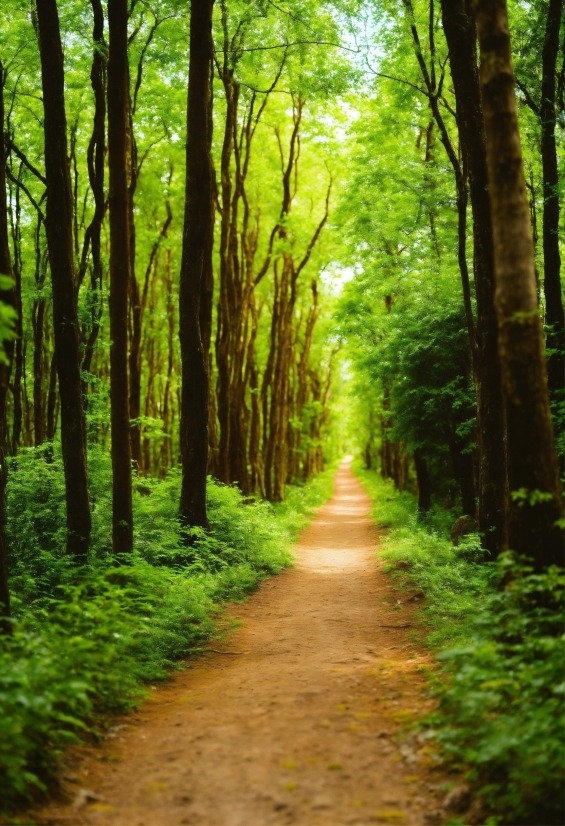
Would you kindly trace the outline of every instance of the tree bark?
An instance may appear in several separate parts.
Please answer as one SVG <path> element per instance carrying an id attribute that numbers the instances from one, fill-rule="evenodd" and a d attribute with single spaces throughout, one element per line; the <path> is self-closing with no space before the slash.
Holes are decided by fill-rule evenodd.
<path id="1" fill-rule="evenodd" d="M 217 410 L 220 433 L 218 451 L 213 451 L 215 470 L 220 480 L 226 483 L 237 483 L 245 494 L 251 491 L 251 480 L 247 459 L 251 413 L 247 404 L 249 385 L 252 369 L 248 360 L 252 310 L 253 290 L 269 269 L 275 236 L 280 227 L 283 214 L 271 233 L 264 262 L 258 273 L 254 274 L 254 260 L 257 252 L 259 231 L 259 210 L 252 221 L 250 200 L 245 189 L 253 139 L 270 95 L 278 83 L 286 60 L 285 51 L 273 81 L 266 91 L 242 95 L 235 73 L 238 58 L 231 47 L 237 42 L 230 36 L 226 1 L 222 0 L 223 62 L 217 64 L 226 99 L 226 116 L 220 168 L 221 185 L 219 194 L 221 219 L 219 252 L 220 266 L 218 314 L 216 345 L 217 387 Z M 242 99 L 245 106 L 243 117 L 238 117 L 238 107 Z"/>
<path id="2" fill-rule="evenodd" d="M 53 312 L 55 351 L 61 404 L 61 435 L 65 482 L 67 518 L 67 551 L 81 561 L 85 560 L 89 545 L 91 526 L 87 473 L 85 427 L 79 360 L 79 338 L 73 256 L 73 218 L 71 184 L 68 165 L 65 103 L 64 96 L 64 65 L 56 0 L 37 0 L 37 11 L 42 79 L 47 190 L 46 231 L 53 290 Z"/>
<path id="3" fill-rule="evenodd" d="M 15 344 L 3 342 L 3 347 L 8 363 L 0 363 L 0 633 L 9 634 L 13 628 L 10 622 L 10 598 L 8 578 L 8 549 L 6 535 L 6 495 L 7 469 L 5 456 L 6 452 L 6 411 L 8 386 Z M 9 243 L 6 180 L 5 174 L 6 164 L 6 153 L 4 135 L 4 124 L 5 120 L 3 94 L 4 84 L 4 70 L 0 61 L 0 275 L 12 277 L 12 272 Z M 16 303 L 15 289 L 0 290 L 0 301 L 15 307 Z"/>
<path id="4" fill-rule="evenodd" d="M 555 75 L 557 58 L 559 51 L 559 36 L 564 0 L 549 0 L 542 57 L 542 75 L 540 108 L 542 173 L 543 177 L 543 232 L 545 320 L 549 330 L 547 335 L 548 361 L 548 382 L 551 395 L 558 392 L 561 398 L 565 387 L 565 372 L 563 368 L 563 357 L 565 324 L 560 275 L 561 260 L 559 250 L 559 183 L 555 133 L 556 113 L 555 109 L 556 87 Z"/>
<path id="5" fill-rule="evenodd" d="M 183 247 L 180 280 L 179 313 L 182 368 L 181 423 L 182 487 L 179 513 L 182 521 L 187 527 L 198 526 L 207 528 L 206 487 L 208 443 L 208 410 L 209 398 L 208 375 L 200 326 L 200 311 L 203 276 L 209 264 L 207 259 L 211 254 L 210 231 L 210 218 L 212 206 L 211 160 L 209 150 L 209 129 L 210 68 L 213 56 L 212 25 L 213 0 L 191 0 L 189 81 L 188 86 L 185 211 L 183 235 Z"/>
<path id="6" fill-rule="evenodd" d="M 49 442 L 54 440 L 56 429 L 56 421 L 57 391 L 56 384 L 57 384 L 56 363 L 54 355 L 51 360 L 49 379 L 49 385 L 47 399 L 47 420 L 46 437 Z"/>
<path id="7" fill-rule="evenodd" d="M 131 553 L 133 546 L 132 482 L 128 385 L 128 344 L 127 333 L 128 311 L 128 286 L 130 275 L 130 254 L 128 208 L 128 118 L 129 84 L 127 28 L 128 16 L 128 0 L 108 0 L 109 49 L 108 74 L 108 125 L 110 245 L 110 379 L 113 498 L 112 536 L 114 553 Z"/>
<path id="8" fill-rule="evenodd" d="M 13 417 L 10 453 L 15 454 L 20 445 L 23 415 L 22 396 L 22 383 L 24 359 L 23 340 L 23 309 L 22 299 L 20 217 L 21 211 L 18 188 L 16 188 L 15 205 L 10 202 L 11 212 L 11 225 L 14 248 L 14 259 L 12 263 L 12 271 L 15 281 L 15 308 L 18 315 L 16 323 L 16 337 L 14 359 L 14 376 L 12 384 L 13 402 Z"/>
<path id="9" fill-rule="evenodd" d="M 101 231 L 106 209 L 106 202 L 104 186 L 105 168 L 105 160 L 106 82 L 106 46 L 104 38 L 104 15 L 101 0 L 91 0 L 93 15 L 93 30 L 94 52 L 90 76 L 92 89 L 94 94 L 95 107 L 92 132 L 88 147 L 87 158 L 89 181 L 94 198 L 95 208 L 93 217 L 87 232 L 92 253 L 92 264 L 90 292 L 90 311 L 91 327 L 85 342 L 82 365 L 82 371 L 90 374 L 95 345 L 101 328 L 102 310 L 103 306 L 102 291 L 103 270 L 101 248 Z M 85 401 L 87 401 L 88 380 L 84 382 Z M 84 265 L 85 269 L 87 258 L 83 251 Z"/>
<path id="10" fill-rule="evenodd" d="M 40 446 L 44 440 L 44 407 L 43 403 L 44 387 L 44 335 L 46 300 L 42 293 L 46 277 L 47 263 L 45 252 L 41 248 L 41 232 L 42 222 L 39 216 L 35 236 L 35 285 L 39 298 L 34 299 L 32 313 L 33 343 L 33 408 L 34 430 L 34 446 Z"/>
<path id="11" fill-rule="evenodd" d="M 215 201 L 217 196 L 215 184 L 215 175 L 212 158 L 213 120 L 213 62 L 211 61 L 209 70 L 210 74 L 208 109 L 207 115 L 208 119 L 208 153 L 211 165 L 210 178 L 210 185 L 213 191 L 210 201 L 210 211 L 205 238 L 201 287 L 199 319 L 204 359 L 209 375 L 209 386 L 210 384 L 210 353 L 212 330 L 214 284 L 213 255 L 215 215 Z"/>
<path id="12" fill-rule="evenodd" d="M 494 300 L 494 255 L 490 204 L 488 190 L 486 149 L 476 50 L 476 32 L 469 0 L 442 0 L 442 22 L 449 50 L 451 71 L 456 98 L 460 142 L 466 155 L 473 220 L 474 267 L 477 307 L 475 375 L 477 399 L 477 414 L 479 466 L 479 528 L 483 536 L 483 545 L 494 557 L 501 551 L 505 544 L 508 491 L 506 464 L 506 440 L 501 376 L 497 345 L 497 324 Z"/>
<path id="13" fill-rule="evenodd" d="M 461 490 L 461 501 L 463 514 L 476 518 L 476 502 L 473 467 L 473 458 L 471 453 L 463 451 L 466 445 L 452 432 L 447 435 L 446 439 L 449 449 L 454 477 Z"/>
<path id="14" fill-rule="evenodd" d="M 141 426 L 140 422 L 141 408 L 141 356 L 142 318 L 141 297 L 136 272 L 136 229 L 134 209 L 134 200 L 139 178 L 140 168 L 138 161 L 137 145 L 133 128 L 133 114 L 132 104 L 128 96 L 128 132 L 130 156 L 129 161 L 130 176 L 128 194 L 129 249 L 130 270 L 129 293 L 130 346 L 128 362 L 129 374 L 129 405 L 131 458 L 138 471 L 143 472 L 143 457 L 141 449 Z M 151 273 L 151 261 L 148 274 Z"/>
<path id="15" fill-rule="evenodd" d="M 519 135 L 506 0 L 475 0 L 475 12 L 481 55 L 480 79 L 486 138 L 489 190 L 493 228 L 495 266 L 495 301 L 498 319 L 498 344 L 505 398 L 508 441 L 508 473 L 511 496 L 508 537 L 510 549 L 533 559 L 538 571 L 551 564 L 563 564 L 562 532 L 555 523 L 564 515 L 550 412 L 542 326 L 536 292 L 533 247 Z"/>
<path id="16" fill-rule="evenodd" d="M 229 463 L 230 385 L 230 323 L 233 323 L 230 298 L 233 293 L 231 266 L 229 248 L 232 193 L 231 166 L 234 138 L 233 132 L 237 109 L 238 87 L 233 79 L 233 75 L 224 70 L 222 78 L 226 100 L 226 118 L 220 165 L 222 210 L 220 233 L 220 283 L 217 316 L 216 353 L 217 377 L 217 409 L 220 431 L 217 470 L 218 478 L 225 483 L 231 483 Z"/>
<path id="17" fill-rule="evenodd" d="M 419 448 L 414 451 L 414 460 L 416 473 L 418 493 L 418 512 L 423 517 L 431 507 L 431 482 L 428 469 L 427 462 L 423 455 L 422 450 Z"/>
<path id="18" fill-rule="evenodd" d="M 466 253 L 467 221 L 467 193 L 466 166 L 462 166 L 454 148 L 439 106 L 439 98 L 441 91 L 441 80 L 438 88 L 436 69 L 436 52 L 434 34 L 435 21 L 434 4 L 430 3 L 429 14 L 429 39 L 430 67 L 427 66 L 418 33 L 412 0 L 403 0 L 409 21 L 417 61 L 426 90 L 426 94 L 433 117 L 439 131 L 439 135 L 453 170 L 456 184 L 458 224 L 458 246 L 457 255 L 462 287 L 463 300 L 471 352 L 474 362 L 475 356 L 475 326 L 472 307 L 470 284 Z M 426 163 L 431 159 L 431 144 L 432 132 L 430 123 L 426 137 Z M 433 220 L 433 213 L 430 213 L 431 230 L 438 255 L 437 237 Z"/>
<path id="19" fill-rule="evenodd" d="M 173 279 L 171 269 L 171 252 L 169 248 L 165 252 L 165 281 L 167 301 L 167 375 L 163 393 L 162 416 L 164 437 L 161 448 L 161 476 L 165 477 L 172 462 L 172 429 L 170 420 L 171 388 L 174 365 L 174 346 L 175 312 L 176 308 L 173 296 Z"/>

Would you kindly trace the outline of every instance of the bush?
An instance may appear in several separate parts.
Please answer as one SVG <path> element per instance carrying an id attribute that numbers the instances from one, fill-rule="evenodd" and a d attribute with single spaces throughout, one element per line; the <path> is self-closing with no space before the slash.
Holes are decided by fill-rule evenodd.
<path id="1" fill-rule="evenodd" d="M 510 581 L 505 587 L 487 596 L 470 629 L 470 639 L 464 647 L 439 654 L 449 680 L 437 688 L 441 711 L 431 722 L 439 725 L 437 736 L 448 756 L 463 767 L 469 767 L 468 776 L 500 822 L 511 824 L 556 824 L 565 822 L 563 791 L 565 784 L 565 685 L 564 608 L 565 576 L 562 569 L 552 568 L 542 575 L 533 574 L 531 568 L 516 563 L 507 555 L 499 564 L 499 577 Z"/>
<path id="2" fill-rule="evenodd" d="M 410 586 L 422 591 L 426 596 L 426 605 L 419 615 L 428 632 L 428 643 L 435 648 L 457 644 L 467 637 L 469 624 L 476 613 L 478 604 L 491 589 L 496 575 L 492 564 L 478 564 L 477 560 L 483 556 L 478 537 L 474 535 L 463 537 L 458 547 L 453 546 L 449 538 L 449 526 L 453 520 L 451 516 L 446 519 L 445 511 L 434 508 L 424 522 L 418 516 L 416 498 L 410 493 L 396 491 L 389 480 L 382 480 L 378 474 L 355 467 L 355 471 L 370 495 L 373 505 L 373 516 L 376 522 L 387 529 L 381 539 L 380 556 L 389 563 L 389 569 L 400 585 Z M 406 563 L 397 570 L 398 562 Z"/>
<path id="3" fill-rule="evenodd" d="M 510 555 L 503 555 L 496 563 L 484 561 L 477 535 L 465 536 L 455 549 L 447 538 L 447 524 L 438 512 L 424 522 L 418 520 L 416 501 L 412 494 L 397 492 L 373 472 L 355 469 L 371 496 L 375 521 L 387 528 L 380 553 L 390 564 L 389 569 L 400 584 L 413 586 L 424 592 L 427 603 L 418 616 L 428 630 L 427 643 L 438 652 L 440 670 L 430 677 L 432 690 L 439 702 L 439 709 L 424 723 L 432 728 L 447 760 L 466 774 L 478 796 L 482 797 L 492 813 L 488 823 L 521 824 L 556 824 L 565 822 L 562 793 L 565 781 L 565 690 L 564 609 L 565 573 L 556 567 L 539 576 L 526 565 L 517 563 Z"/>
<path id="4" fill-rule="evenodd" d="M 164 679 L 169 668 L 192 652 L 197 652 L 214 631 L 213 616 L 222 600 L 241 600 L 265 578 L 293 561 L 290 548 L 300 528 L 331 493 L 332 469 L 298 490 L 289 489 L 286 503 L 274 506 L 267 503 L 245 504 L 239 489 L 208 481 L 210 532 L 196 531 L 186 544 L 177 517 L 180 474 L 173 472 L 165 480 L 137 479 L 135 486 L 135 549 L 132 558 L 114 559 L 109 552 L 110 509 L 109 462 L 107 455 L 94 448 L 90 460 L 91 493 L 93 501 L 93 543 L 88 567 L 79 569 L 64 555 L 64 489 L 60 459 L 45 449 L 25 450 L 11 463 L 8 492 L 8 532 L 11 548 L 10 565 L 15 621 L 14 636 L 0 640 L 0 784 L 3 807 L 8 807 L 47 789 L 56 779 L 61 749 L 87 734 L 94 737 L 108 714 L 126 711 L 143 698 L 145 682 Z"/>

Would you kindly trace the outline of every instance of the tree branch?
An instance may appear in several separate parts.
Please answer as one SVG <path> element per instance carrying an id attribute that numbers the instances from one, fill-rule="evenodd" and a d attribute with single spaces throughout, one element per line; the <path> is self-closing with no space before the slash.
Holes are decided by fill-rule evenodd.
<path id="1" fill-rule="evenodd" d="M 46 179 L 28 159 L 24 153 L 17 147 L 13 140 L 9 139 L 8 142 L 8 149 L 14 151 L 14 153 L 22 162 L 28 169 L 33 174 L 45 185 L 47 184 Z"/>
<path id="2" fill-rule="evenodd" d="M 9 179 L 19 188 L 24 192 L 35 209 L 41 221 L 45 221 L 45 216 L 40 206 L 33 197 L 28 189 L 23 182 L 15 177 L 8 166 L 6 168 L 6 174 Z"/>
<path id="3" fill-rule="evenodd" d="M 538 118 L 540 117 L 540 107 L 536 104 L 528 90 L 526 86 L 515 76 L 515 82 L 518 88 L 522 94 L 525 102 Z"/>
<path id="4" fill-rule="evenodd" d="M 301 40 L 270 46 L 260 46 L 245 48 L 230 48 L 226 50 L 229 53 L 235 53 L 239 55 L 243 53 L 281 49 L 282 48 L 287 49 L 294 46 L 301 45 L 306 45 L 329 46 L 348 51 L 356 54 L 360 52 L 360 48 L 354 49 L 341 44 L 328 41 L 308 40 Z"/>

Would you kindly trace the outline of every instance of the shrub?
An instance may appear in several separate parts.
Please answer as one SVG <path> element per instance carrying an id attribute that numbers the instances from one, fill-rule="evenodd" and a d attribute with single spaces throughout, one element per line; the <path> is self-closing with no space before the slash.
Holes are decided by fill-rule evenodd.
<path id="1" fill-rule="evenodd" d="M 499 576 L 510 582 L 496 592 L 488 595 L 470 628 L 470 639 L 464 647 L 441 652 L 440 656 L 448 681 L 438 684 L 437 693 L 440 700 L 440 713 L 430 722 L 438 724 L 437 736 L 451 760 L 469 769 L 468 776 L 501 823 L 513 824 L 556 824 L 565 822 L 563 791 L 565 784 L 565 661 L 564 608 L 565 576 L 563 570 L 552 568 L 540 576 L 506 556 L 499 563 Z"/>
<path id="2" fill-rule="evenodd" d="M 93 507 L 93 538 L 88 567 L 79 569 L 64 555 L 64 489 L 61 460 L 52 448 L 27 449 L 11 461 L 8 492 L 8 534 L 10 541 L 10 568 L 15 620 L 14 636 L 0 639 L 0 783 L 3 807 L 9 807 L 46 789 L 55 781 L 61 750 L 87 733 L 94 737 L 108 714 L 126 711 L 144 696 L 143 683 L 164 679 L 169 668 L 192 652 L 197 652 L 214 631 L 213 617 L 222 601 L 242 599 L 264 579 L 292 562 L 291 546 L 300 528 L 331 493 L 333 468 L 298 490 L 289 489 L 286 503 L 274 506 L 267 503 L 245 504 L 239 489 L 208 481 L 210 532 L 195 531 L 187 544 L 177 518 L 180 475 L 174 471 L 164 480 L 136 479 L 134 492 L 135 548 L 131 558 L 116 559 L 110 554 L 111 517 L 109 457 L 95 446 L 90 455 L 90 484 Z"/>
<path id="3" fill-rule="evenodd" d="M 355 469 L 372 498 L 375 520 L 386 529 L 380 553 L 390 564 L 389 569 L 399 583 L 423 590 L 427 601 L 419 616 L 428 631 L 427 643 L 438 652 L 439 671 L 431 677 L 431 687 L 440 707 L 426 722 L 442 746 L 445 758 L 465 773 L 492 813 L 488 823 L 521 824 L 556 824 L 565 822 L 563 799 L 565 759 L 565 686 L 564 613 L 565 573 L 556 567 L 539 576 L 526 565 L 505 554 L 496 563 L 484 561 L 478 535 L 465 536 L 455 549 L 448 539 L 447 525 L 441 515 L 432 513 L 426 522 L 418 521 L 416 502 L 412 494 L 398 492 L 372 472 Z"/>

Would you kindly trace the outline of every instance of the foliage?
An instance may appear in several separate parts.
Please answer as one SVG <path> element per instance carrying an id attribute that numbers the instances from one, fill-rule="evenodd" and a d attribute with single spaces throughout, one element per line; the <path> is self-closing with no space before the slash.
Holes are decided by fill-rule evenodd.
<path id="1" fill-rule="evenodd" d="M 390 389 L 389 395 L 390 409 L 382 413 L 385 424 L 391 425 L 388 438 L 403 443 L 410 450 L 421 448 L 431 469 L 434 493 L 446 495 L 448 487 L 453 487 L 454 470 L 451 461 L 451 452 L 466 453 L 473 451 L 475 424 L 475 392 L 470 373 L 470 355 L 463 311 L 458 299 L 454 301 L 448 291 L 441 301 L 417 297 L 408 302 L 399 298 L 398 307 L 393 304 L 391 312 L 379 318 L 382 339 L 378 346 L 357 361 L 357 369 L 370 376 L 374 383 Z"/>
<path id="2" fill-rule="evenodd" d="M 9 360 L 5 351 L 5 343 L 12 341 L 16 338 L 16 331 L 17 313 L 12 306 L 0 300 L 0 363 L 9 364 Z M 0 290 L 5 291 L 13 289 L 14 283 L 12 278 L 0 274 Z"/>
<path id="3" fill-rule="evenodd" d="M 390 563 L 389 570 L 399 584 L 413 586 L 424 593 L 426 602 L 418 617 L 428 631 L 427 642 L 438 654 L 441 670 L 431 676 L 433 690 L 439 701 L 439 709 L 427 720 L 448 761 L 456 768 L 465 771 L 477 795 L 483 798 L 492 814 L 491 823 L 517 824 L 561 823 L 563 819 L 562 793 L 565 763 L 564 671 L 565 661 L 564 608 L 565 576 L 562 570 L 550 569 L 541 576 L 504 554 L 497 563 L 484 563 L 477 535 L 465 536 L 455 548 L 447 539 L 448 518 L 435 508 L 425 525 L 416 519 L 416 504 L 411 494 L 394 491 L 392 484 L 356 466 L 356 472 L 372 498 L 374 519 L 385 528 L 380 555 Z"/>
<path id="4" fill-rule="evenodd" d="M 474 389 L 468 380 L 470 355 L 462 305 L 452 306 L 448 299 L 440 304 L 419 300 L 402 314 L 402 324 L 397 316 L 391 319 L 391 334 L 384 343 L 379 365 L 381 374 L 388 379 L 391 386 L 391 412 L 394 419 L 393 437 L 416 448 L 421 447 L 436 451 L 444 446 L 447 432 L 470 444 L 474 423 Z"/>
<path id="5" fill-rule="evenodd" d="M 8 531 L 11 542 L 11 578 L 14 601 L 14 633 L 11 639 L 3 639 L 0 660 L 0 778 L 4 807 L 44 789 L 56 779 L 58 758 L 65 745 L 85 735 L 96 736 L 106 714 L 126 711 L 143 697 L 143 684 L 163 679 L 174 663 L 198 650 L 214 631 L 213 617 L 222 601 L 243 599 L 263 579 L 291 563 L 290 546 L 314 510 L 331 494 L 333 468 L 321 474 L 311 483 L 288 492 L 287 501 L 276 506 L 261 502 L 246 504 L 238 488 L 208 482 L 211 530 L 185 540 L 177 522 L 179 475 L 173 472 L 165 480 L 138 479 L 135 492 L 136 524 L 134 559 L 115 560 L 109 555 L 110 512 L 106 453 L 94 449 L 90 461 L 96 538 L 87 570 L 77 570 L 64 555 L 64 523 L 62 466 L 56 448 L 23 450 L 11 464 L 8 494 Z"/>
<path id="6" fill-rule="evenodd" d="M 294 176 L 299 192 L 285 221 L 285 241 L 275 234 L 272 264 L 257 285 L 257 333 L 253 358 L 261 385 L 268 360 L 276 262 L 289 250 L 301 258 L 320 219 L 330 175 L 334 177 L 333 199 L 339 190 L 339 139 L 347 119 L 330 97 L 344 95 L 356 78 L 346 50 L 339 49 L 338 13 L 342 24 L 357 2 L 268 3 L 263 0 L 232 0 L 214 5 L 214 34 L 217 57 L 213 85 L 214 122 L 212 152 L 221 195 L 222 157 L 226 124 L 226 95 L 221 79 L 225 20 L 229 49 L 225 56 L 238 89 L 237 132 L 241 132 L 252 111 L 257 118 L 253 148 L 245 165 L 245 209 L 240 205 L 234 228 L 241 235 L 240 247 L 256 251 L 256 265 L 264 260 L 273 227 L 280 218 L 282 190 L 280 149 L 286 155 L 293 124 L 290 101 L 305 100 L 300 150 L 300 171 Z M 132 193 L 134 230 L 132 234 L 133 268 L 140 295 L 140 410 L 134 417 L 140 426 L 144 453 L 135 459 L 145 472 L 164 475 L 179 457 L 179 402 L 178 283 L 185 190 L 184 183 L 189 6 L 176 0 L 156 0 L 154 4 L 133 3 L 129 20 L 129 50 L 132 114 L 132 159 L 136 172 Z M 38 445 L 47 428 L 50 366 L 54 351 L 51 283 L 45 233 L 45 171 L 41 77 L 35 15 L 18 0 L 4 0 L 0 8 L 0 59 L 5 67 L 4 86 L 8 164 L 8 195 L 13 266 L 21 292 L 22 347 L 16 349 L 13 372 L 14 394 L 21 394 L 22 410 L 9 400 L 8 419 L 14 450 L 21 446 Z M 72 0 L 57 0 L 65 58 L 65 92 L 73 198 L 75 264 L 80 283 L 77 298 L 82 352 L 92 346 L 92 354 L 82 365 L 87 399 L 88 439 L 95 444 L 109 446 L 108 216 L 106 210 L 101 230 L 100 273 L 96 275 L 89 228 L 95 214 L 92 178 L 94 98 L 91 74 L 94 54 L 108 55 L 94 43 L 92 6 Z M 310 285 L 332 258 L 333 234 L 326 228 L 297 286 L 296 351 L 303 350 L 305 321 L 312 305 Z M 319 323 L 307 363 L 310 376 L 324 383 L 329 371 L 329 345 Z M 216 213 L 214 255 L 215 307 L 218 301 L 221 281 L 221 218 Z M 325 315 L 327 295 L 320 278 L 319 298 L 321 315 Z M 211 357 L 212 383 L 216 388 L 220 368 Z M 107 199 L 107 158 L 97 175 L 102 176 Z M 245 405 L 251 407 L 251 388 L 245 388 Z M 302 427 L 305 454 L 309 421 Z M 227 164 L 235 176 L 235 157 Z M 104 43 L 108 41 L 108 26 L 104 21 Z M 316 447 L 329 423 L 324 422 Z M 242 237 L 244 223 L 251 238 Z"/>
<path id="7" fill-rule="evenodd" d="M 375 83 L 380 106 L 365 100 L 360 106 L 361 116 L 351 129 L 350 184 L 336 213 L 344 233 L 349 257 L 355 264 L 355 276 L 345 285 L 335 313 L 341 334 L 346 340 L 345 353 L 353 372 L 352 395 L 358 408 L 356 431 L 363 439 L 366 464 L 373 464 L 380 436 L 401 443 L 404 450 L 421 448 L 429 467 L 434 497 L 452 500 L 460 474 L 453 466 L 453 456 L 471 452 L 474 445 L 475 394 L 457 258 L 457 233 L 453 175 L 426 106 L 410 86 L 380 77 Z M 379 32 L 386 41 L 381 70 L 394 77 L 411 78 L 415 63 L 410 43 L 406 44 L 401 21 L 395 19 Z"/>
<path id="8" fill-rule="evenodd" d="M 506 586 L 487 596 L 469 629 L 469 636 L 463 646 L 440 653 L 448 680 L 436 688 L 441 710 L 430 722 L 438 724 L 437 737 L 449 759 L 465 768 L 478 793 L 497 816 L 497 822 L 530 824 L 563 822 L 565 815 L 562 792 L 565 782 L 565 653 L 564 614 L 565 576 L 562 569 L 551 568 L 541 575 L 532 573 L 532 568 L 518 563 L 509 556 L 502 559 L 498 567 L 498 578 L 510 580 Z"/>
<path id="9" fill-rule="evenodd" d="M 371 497 L 375 521 L 386 529 L 381 539 L 380 555 L 385 559 L 399 584 L 415 587 L 426 594 L 426 606 L 419 617 L 428 631 L 428 642 L 435 647 L 459 644 L 467 639 L 469 623 L 476 612 L 477 601 L 491 589 L 494 576 L 491 566 L 482 562 L 483 554 L 478 536 L 473 534 L 462 538 L 458 547 L 453 547 L 449 538 L 449 528 L 455 518 L 455 513 L 435 506 L 424 522 L 418 519 L 415 497 L 410 492 L 398 493 L 389 480 L 383 480 L 376 473 L 364 470 L 357 463 L 354 469 Z"/>

